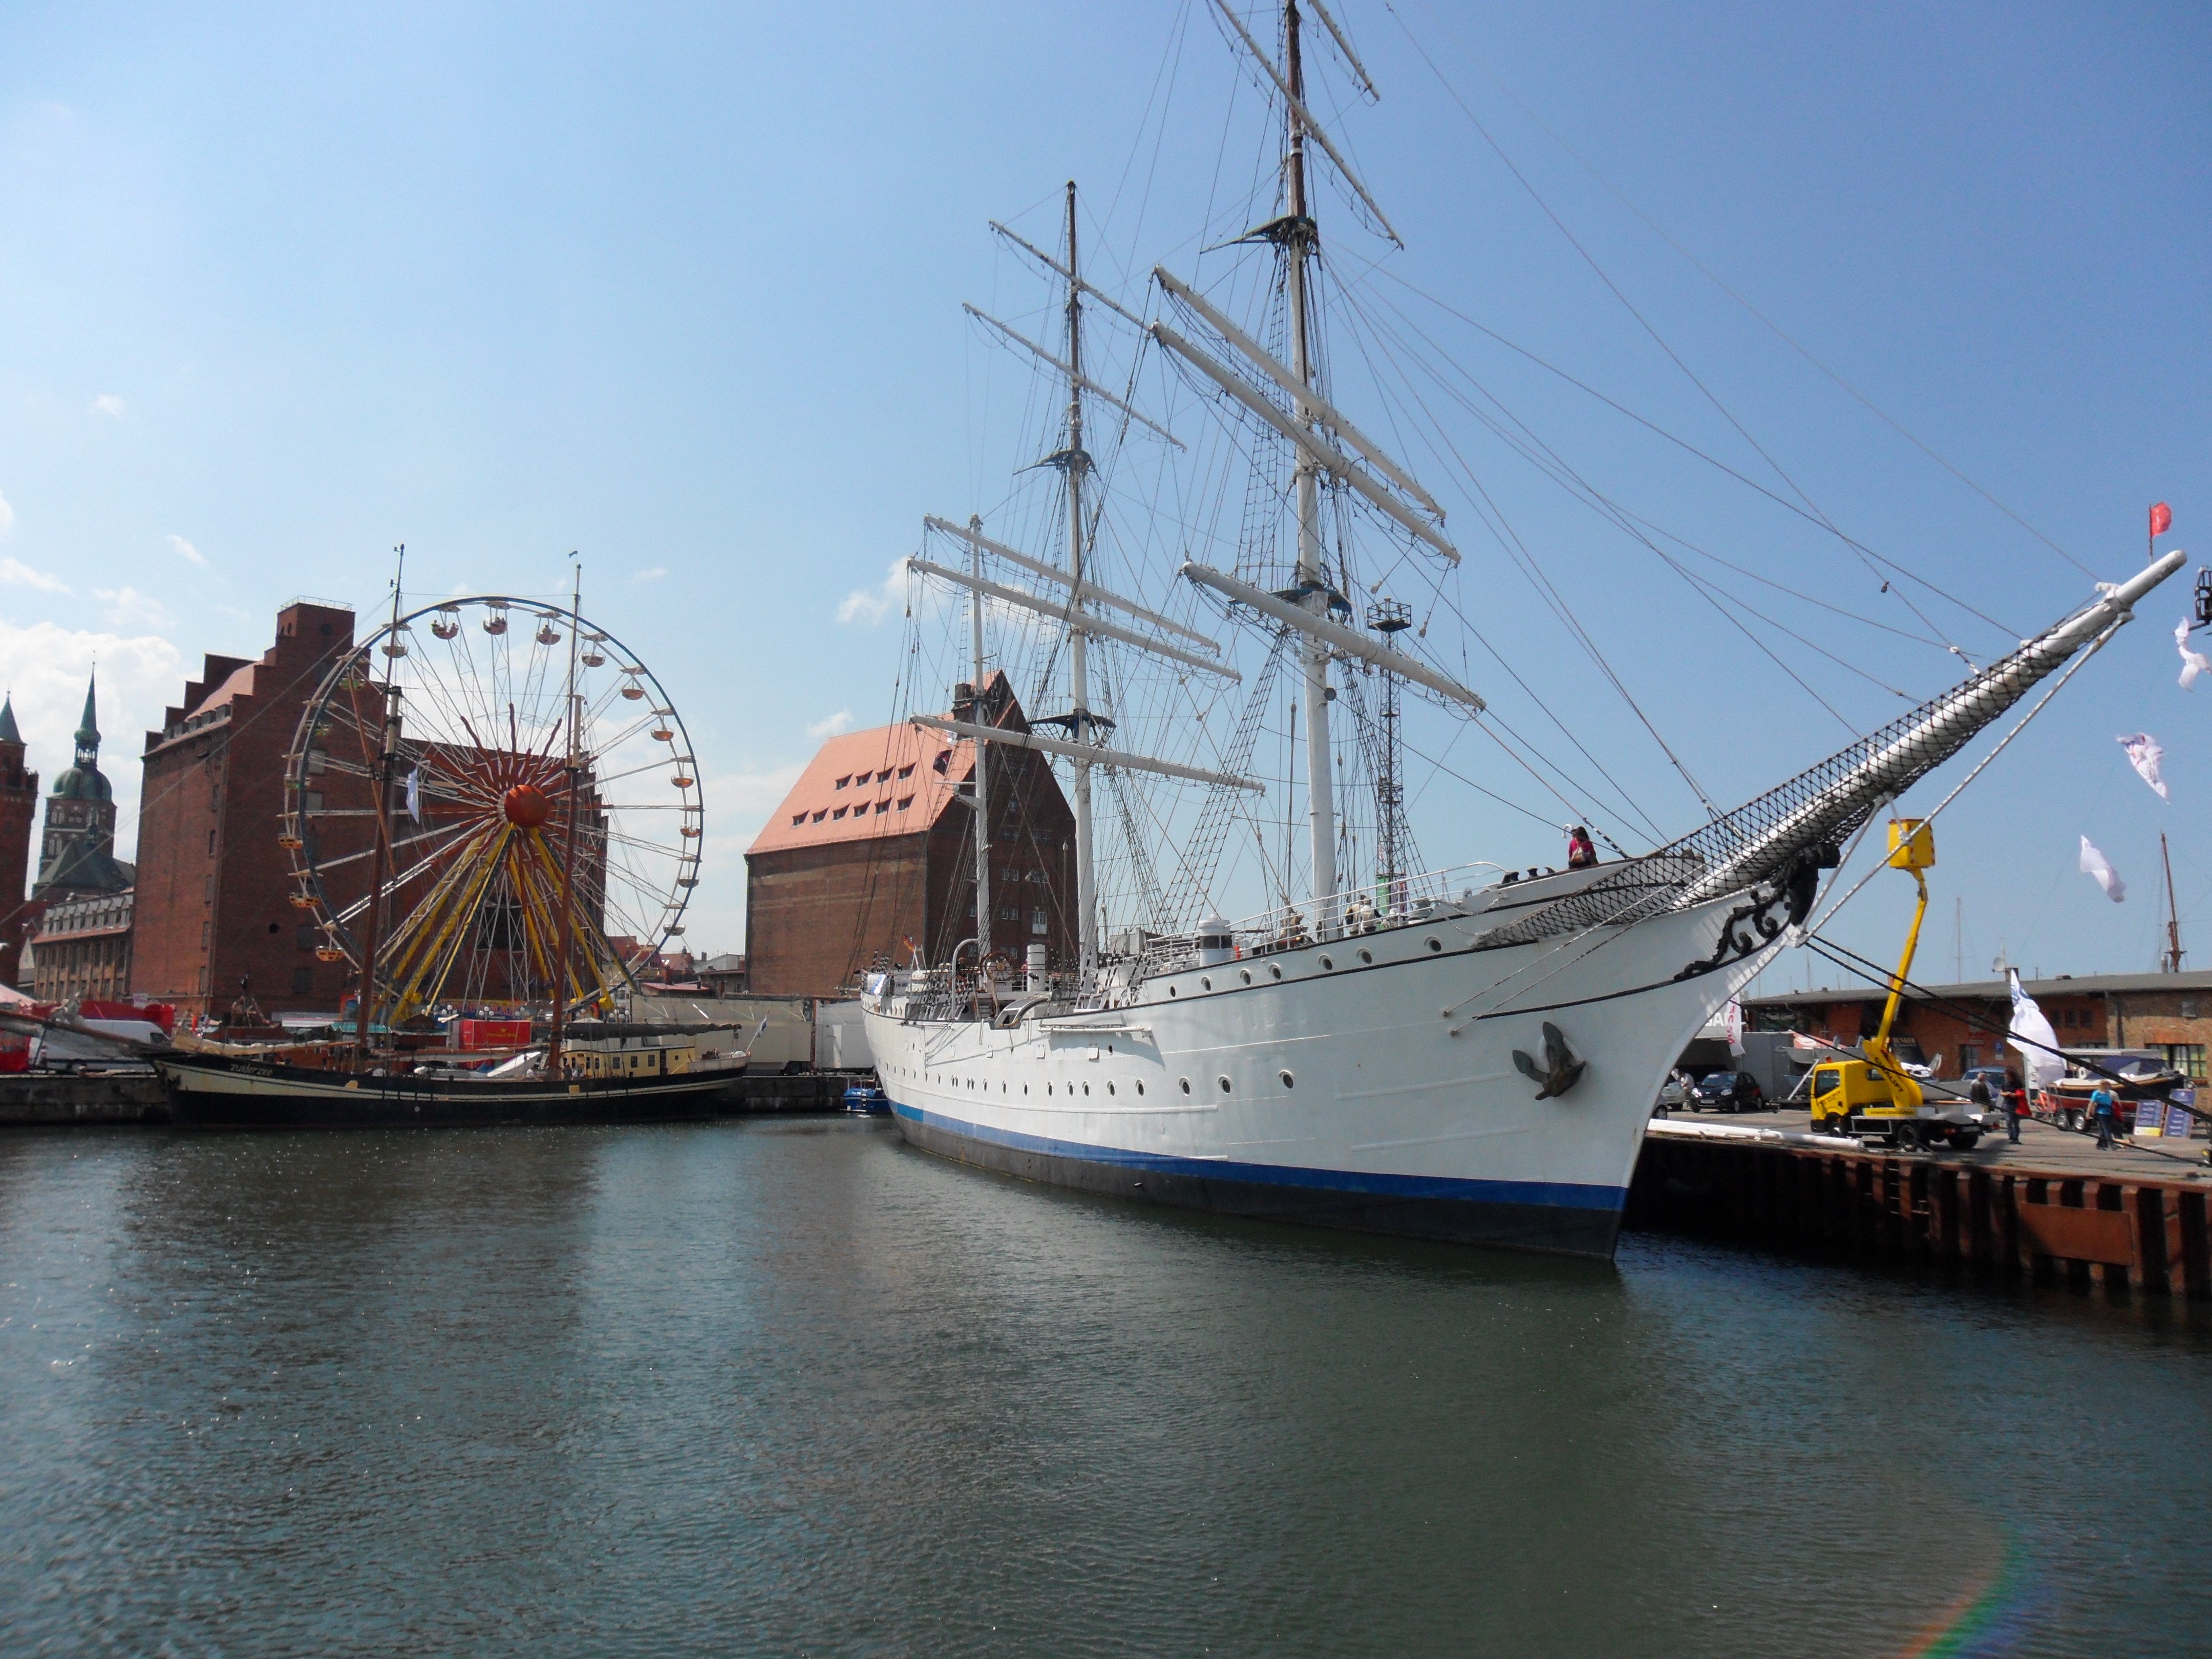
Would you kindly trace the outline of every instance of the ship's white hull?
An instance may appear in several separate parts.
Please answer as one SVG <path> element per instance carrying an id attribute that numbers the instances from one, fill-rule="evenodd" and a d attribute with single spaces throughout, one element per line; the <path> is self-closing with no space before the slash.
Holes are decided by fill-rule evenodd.
<path id="1" fill-rule="evenodd" d="M 1678 977 L 1712 957 L 1731 898 L 1635 925 L 1497 949 L 1474 944 L 1500 917 L 1477 913 L 1157 975 L 1128 994 L 1126 1006 L 1000 1026 L 983 1020 L 910 1018 L 908 1000 L 886 986 L 862 1000 L 880 1080 L 908 1141 L 963 1161 L 1066 1186 L 1230 1212 L 1601 1257 L 1611 1255 L 1637 1155 L 1660 1085 L 1687 1041 L 1762 964 L 1773 946 Z M 1560 1097 L 1540 1100 L 1513 1051 L 1544 1058 L 1543 1024 L 1555 1024 L 1588 1069 Z"/>

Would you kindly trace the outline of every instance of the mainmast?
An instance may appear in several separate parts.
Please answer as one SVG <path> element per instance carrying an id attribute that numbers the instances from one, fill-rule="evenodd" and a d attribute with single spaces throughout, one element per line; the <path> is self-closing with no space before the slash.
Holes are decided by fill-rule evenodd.
<path id="1" fill-rule="evenodd" d="M 1085 592 L 1083 514 L 1083 483 L 1090 460 L 1084 448 L 1082 386 L 1080 277 L 1078 259 L 1075 181 L 1070 180 L 1066 190 L 1066 323 L 1069 396 L 1066 443 L 1060 459 L 1065 471 L 1068 505 L 1067 565 L 1071 585 L 1068 605 L 1071 688 L 1070 736 L 1079 749 L 1087 750 L 1091 741 L 1087 679 L 1087 636 L 1082 623 Z M 1097 963 L 1097 946 L 1090 759 L 1081 754 L 1073 758 L 1073 805 L 1076 843 L 1079 971 L 1085 988 Z"/>
<path id="2" fill-rule="evenodd" d="M 1287 214 L 1281 233 L 1287 268 L 1292 376 L 1304 390 L 1314 386 L 1308 264 L 1317 251 L 1317 234 L 1308 203 L 1300 22 L 1297 0 L 1285 0 L 1286 65 L 1290 96 L 1286 102 L 1287 143 L 1283 163 Z M 1335 858 L 1336 832 L 1327 672 L 1330 653 L 1323 641 L 1309 633 L 1301 641 L 1311 863 L 1317 937 L 1334 936 L 1338 882 Z M 1295 583 L 1302 609 L 1326 620 L 1331 589 L 1324 572 L 1319 515 L 1319 464 L 1310 448 L 1298 447 L 1295 473 L 1297 549 Z M 1299 398 L 1297 417 L 1310 430 L 1313 425 L 1310 404 Z"/>

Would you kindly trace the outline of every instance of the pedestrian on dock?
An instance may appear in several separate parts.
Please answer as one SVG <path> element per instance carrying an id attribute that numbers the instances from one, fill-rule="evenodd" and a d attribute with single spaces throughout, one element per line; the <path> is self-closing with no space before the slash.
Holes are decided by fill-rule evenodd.
<path id="1" fill-rule="evenodd" d="M 2014 1145 L 2021 1141 L 2023 1120 L 2029 1115 L 2029 1108 L 2026 1091 L 2024 1088 L 2016 1093 L 2007 1090 L 2005 1109 L 2008 1138 Z"/>
<path id="2" fill-rule="evenodd" d="M 2110 1150 L 2113 1144 L 2113 1130 L 2116 1109 L 2115 1098 L 2101 1081 L 2090 1097 L 2090 1109 L 2097 1125 L 2099 1150 Z"/>

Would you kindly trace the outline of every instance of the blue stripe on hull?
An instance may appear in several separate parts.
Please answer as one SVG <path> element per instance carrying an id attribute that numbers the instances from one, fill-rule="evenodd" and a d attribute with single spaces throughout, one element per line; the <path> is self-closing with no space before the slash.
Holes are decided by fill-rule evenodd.
<path id="1" fill-rule="evenodd" d="M 924 1148 L 959 1160 L 1060 1185 L 1185 1206 L 1310 1224 L 1603 1258 L 1611 1256 L 1627 1193 L 1622 1187 L 1419 1176 L 1179 1158 L 1054 1139 L 982 1126 L 896 1102 L 893 1109 L 908 1139 Z"/>

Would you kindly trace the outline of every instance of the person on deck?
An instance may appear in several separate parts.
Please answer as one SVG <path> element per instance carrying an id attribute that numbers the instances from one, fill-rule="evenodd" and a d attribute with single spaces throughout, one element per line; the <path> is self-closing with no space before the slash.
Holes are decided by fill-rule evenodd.
<path id="1" fill-rule="evenodd" d="M 2090 1097 L 2090 1110 L 2097 1126 L 2099 1150 L 2109 1150 L 2112 1147 L 2116 1109 L 2116 1099 L 2104 1083 L 2100 1082 Z"/>
<path id="2" fill-rule="evenodd" d="M 1571 829 L 1567 866 L 1571 870 L 1595 866 L 1599 861 L 1597 851 L 1586 827 L 1577 824 Z"/>

